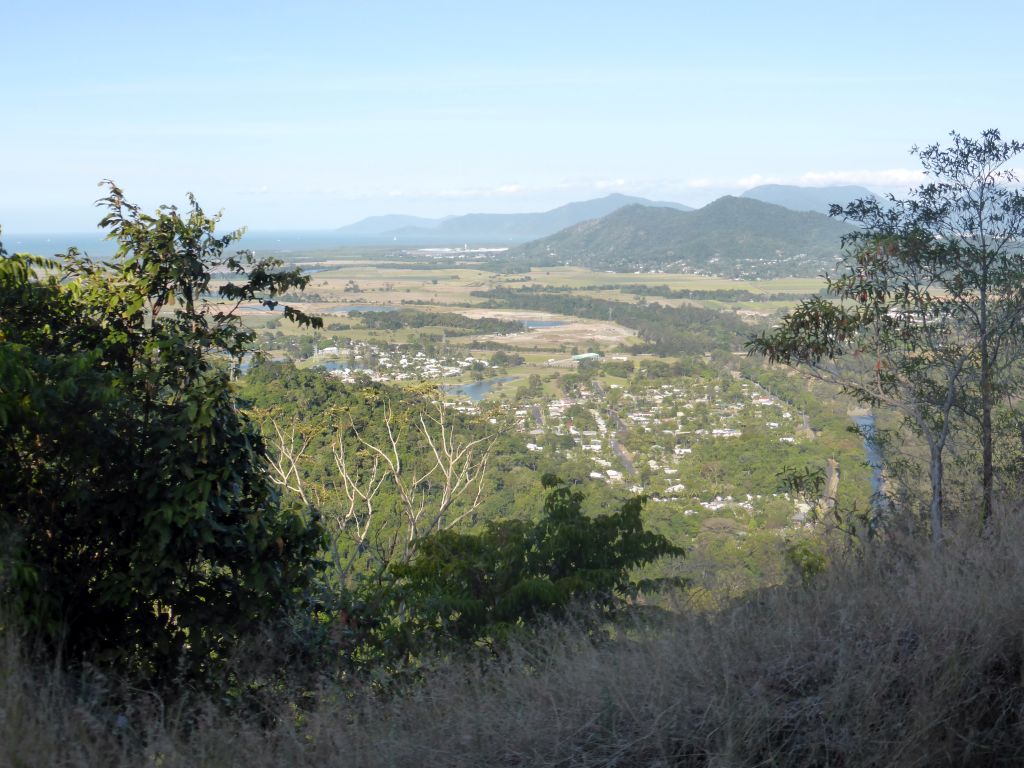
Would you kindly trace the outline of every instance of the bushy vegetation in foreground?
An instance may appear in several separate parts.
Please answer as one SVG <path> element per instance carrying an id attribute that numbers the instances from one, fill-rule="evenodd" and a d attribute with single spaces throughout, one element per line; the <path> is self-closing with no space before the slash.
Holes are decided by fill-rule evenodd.
<path id="1" fill-rule="evenodd" d="M 498 659 L 427 662 L 420 681 L 396 695 L 380 695 L 369 685 L 355 686 L 324 680 L 303 711 L 284 695 L 277 710 L 232 714 L 216 701 L 187 697 L 174 701 L 132 692 L 114 698 L 117 682 L 67 678 L 24 662 L 21 648 L 9 639 L 0 662 L 0 765 L 315 766 L 764 766 L 910 766 L 1019 765 L 1024 756 L 1024 662 L 1021 524 L 996 525 L 986 538 L 962 537 L 942 550 L 895 546 L 837 565 L 805 586 L 774 589 L 706 615 L 682 611 L 656 625 L 636 626 L 607 641 L 569 623 L 551 628 L 513 647 Z"/>
<path id="2" fill-rule="evenodd" d="M 159 679 L 184 666 L 198 676 L 251 629 L 304 602 L 316 574 L 323 538 L 317 517 L 283 502 L 265 470 L 267 451 L 257 428 L 237 409 L 228 366 L 251 346 L 252 336 L 230 309 L 245 301 L 276 307 L 280 293 L 309 281 L 296 270 L 278 270 L 281 262 L 221 254 L 240 233 L 214 236 L 217 217 L 208 217 L 193 201 L 185 213 L 165 206 L 152 216 L 126 201 L 120 189 L 109 183 L 103 222 L 119 249 L 109 264 L 99 264 L 74 251 L 52 260 L 0 253 L 0 597 L 41 643 L 66 660 L 88 659 Z M 213 266 L 236 280 L 220 287 L 220 305 L 210 297 Z M 285 307 L 288 316 L 314 325 L 320 322 Z"/>

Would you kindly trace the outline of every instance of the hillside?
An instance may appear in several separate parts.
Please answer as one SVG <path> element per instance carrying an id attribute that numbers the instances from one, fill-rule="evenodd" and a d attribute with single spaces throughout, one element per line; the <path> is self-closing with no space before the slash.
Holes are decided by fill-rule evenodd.
<path id="1" fill-rule="evenodd" d="M 781 206 L 796 211 L 813 211 L 824 214 L 828 213 L 831 204 L 838 204 L 844 206 L 859 198 L 876 198 L 875 194 L 865 187 L 852 185 L 820 187 L 807 187 L 788 185 L 767 184 L 755 187 L 742 193 L 741 197 Z"/>
<path id="2" fill-rule="evenodd" d="M 612 194 L 601 198 L 570 203 L 545 212 L 509 214 L 476 213 L 439 219 L 421 219 L 406 221 L 417 217 L 389 216 L 372 217 L 339 229 L 345 234 L 387 237 L 405 243 L 518 243 L 546 236 L 583 221 L 599 218 L 629 205 L 661 207 L 684 211 L 693 210 L 679 203 L 654 201 L 620 194 Z"/>
<path id="3" fill-rule="evenodd" d="M 264 768 L 285 765 L 419 768 L 429 754 L 430 764 L 467 768 L 478 766 L 693 766 L 1016 766 L 1023 758 L 1020 626 L 1024 620 L 1019 585 L 1023 579 L 1019 520 L 996 535 L 959 542 L 933 553 L 890 548 L 848 561 L 800 583 L 729 602 L 720 612 L 683 611 L 608 638 L 581 625 L 550 627 L 499 657 L 427 659 L 417 685 L 394 685 L 395 696 L 323 674 L 315 693 L 285 688 L 275 700 L 266 692 L 260 708 L 228 707 L 192 695 L 186 702 L 203 716 L 199 718 L 179 704 L 169 717 L 153 704 L 155 695 L 132 687 L 123 701 L 114 698 L 97 675 L 78 683 L 44 665 L 29 666 L 12 641 L 0 658 L 1 765 L 142 765 L 159 765 Z M 286 632 L 252 647 L 249 666 L 266 665 L 288 647 Z M 303 702 L 299 718 L 289 695 Z"/>
<path id="4" fill-rule="evenodd" d="M 535 264 L 571 264 L 600 270 L 685 272 L 751 279 L 785 276 L 815 276 L 832 267 L 839 252 L 841 236 L 852 230 L 849 226 L 818 213 L 798 212 L 746 198 L 724 197 L 694 212 L 684 212 L 663 208 L 628 206 L 598 220 L 585 222 L 512 250 L 509 259 Z"/>

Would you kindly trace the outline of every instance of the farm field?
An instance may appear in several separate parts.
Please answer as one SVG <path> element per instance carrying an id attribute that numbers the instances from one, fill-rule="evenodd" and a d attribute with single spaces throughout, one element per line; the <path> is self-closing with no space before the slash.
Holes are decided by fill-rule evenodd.
<path id="1" fill-rule="evenodd" d="M 524 275 L 507 275 L 470 267 L 448 267 L 412 262 L 405 266 L 389 262 L 382 266 L 369 259 L 350 258 L 342 261 L 325 259 L 316 263 L 330 268 L 314 272 L 305 294 L 294 303 L 305 311 L 326 315 L 342 312 L 351 305 L 370 305 L 392 307 L 415 305 L 424 310 L 456 311 L 477 306 L 486 302 L 477 293 L 501 287 L 516 288 L 526 287 L 560 289 L 579 295 L 632 304 L 645 300 L 668 306 L 702 306 L 712 309 L 747 311 L 766 317 L 784 310 L 801 298 L 819 291 L 823 286 L 823 280 L 812 278 L 794 278 L 757 281 L 745 281 L 680 274 L 630 274 L 598 272 L 577 267 L 536 268 Z M 638 286 L 665 288 L 671 291 L 746 291 L 754 295 L 792 294 L 793 301 L 732 301 L 707 298 L 695 299 L 658 296 L 646 297 L 621 291 Z"/>
<path id="2" fill-rule="evenodd" d="M 566 266 L 531 270 L 530 275 L 531 280 L 543 285 L 571 288 L 580 288 L 591 285 L 627 286 L 636 285 L 663 285 L 675 290 L 707 290 L 742 289 L 755 293 L 790 292 L 796 294 L 814 293 L 822 287 L 823 281 L 817 278 L 787 278 L 758 281 L 747 281 L 724 278 L 668 273 L 645 273 L 641 274 L 606 272 Z"/>
<path id="3" fill-rule="evenodd" d="M 324 319 L 324 328 L 314 334 L 262 309 L 242 308 L 245 323 L 260 334 L 261 345 L 270 356 L 288 356 L 302 366 L 316 365 L 318 350 L 356 343 L 378 347 L 413 345 L 424 348 L 457 346 L 475 358 L 486 359 L 498 348 L 513 352 L 513 364 L 502 365 L 502 374 L 520 381 L 542 369 L 553 380 L 566 374 L 570 368 L 549 366 L 551 360 L 563 360 L 576 352 L 618 353 L 636 357 L 637 330 L 608 319 L 583 318 L 555 312 L 491 307 L 482 293 L 498 289 L 557 290 L 561 295 L 587 297 L 625 305 L 654 304 L 672 308 L 696 307 L 733 314 L 755 327 L 823 287 L 821 280 L 800 278 L 748 281 L 679 274 L 632 274 L 599 272 L 578 267 L 535 268 L 524 274 L 502 274 L 487 265 L 455 265 L 403 252 L 404 261 L 396 261 L 397 254 L 381 249 L 280 254 L 294 264 L 310 265 L 311 281 L 303 295 L 285 297 L 286 302 Z M 531 327 L 518 333 L 470 333 L 421 322 L 417 327 L 375 328 L 351 312 L 395 311 L 402 309 L 423 313 L 454 313 L 473 319 L 517 320 Z M 672 291 L 745 291 L 755 295 L 791 295 L 793 300 L 745 301 L 643 295 L 621 291 L 639 286 Z M 487 397 L 495 397 L 511 387 L 507 384 L 490 389 Z M 469 373 L 454 380 L 468 379 Z"/>

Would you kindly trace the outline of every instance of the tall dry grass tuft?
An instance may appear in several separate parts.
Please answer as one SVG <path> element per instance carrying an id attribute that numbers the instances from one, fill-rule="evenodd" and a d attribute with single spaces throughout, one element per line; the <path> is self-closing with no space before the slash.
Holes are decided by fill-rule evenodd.
<path id="1" fill-rule="evenodd" d="M 573 625 L 552 626 L 496 661 L 460 663 L 428 669 L 423 682 L 402 696 L 388 698 L 325 685 L 310 712 L 282 711 L 273 727 L 261 728 L 255 718 L 234 717 L 210 703 L 169 709 L 144 692 L 112 697 L 27 665 L 11 642 L 0 657 L 0 760 L 4 765 L 221 766 L 703 766 L 975 766 L 1024 765 L 1024 524 L 1013 520 L 985 538 L 961 537 L 941 551 L 889 547 L 854 562 L 840 563 L 810 585 L 767 590 L 710 613 L 674 615 L 655 626 L 633 627 L 612 641 L 595 642 Z"/>

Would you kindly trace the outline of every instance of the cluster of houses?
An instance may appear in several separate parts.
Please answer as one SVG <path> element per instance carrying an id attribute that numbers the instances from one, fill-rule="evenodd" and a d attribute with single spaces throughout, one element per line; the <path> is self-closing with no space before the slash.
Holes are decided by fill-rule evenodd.
<path id="1" fill-rule="evenodd" d="M 695 499 L 694 489 L 679 480 L 680 469 L 699 465 L 702 448 L 708 441 L 736 439 L 744 435 L 744 429 L 783 433 L 779 440 L 795 444 L 795 421 L 789 407 L 752 382 L 738 382 L 725 395 L 719 386 L 702 379 L 685 379 L 677 383 L 643 388 L 596 384 L 579 390 L 578 396 L 555 398 L 544 402 L 512 407 L 512 414 L 530 452 L 550 451 L 566 459 L 582 459 L 593 465 L 588 477 L 611 484 L 621 484 L 636 493 L 647 493 L 654 503 Z M 747 494 L 747 499 L 717 496 L 696 503 L 703 510 L 715 511 L 727 507 L 750 512 L 760 495 Z"/>
<path id="2" fill-rule="evenodd" d="M 315 350 L 313 359 L 315 365 L 350 383 L 359 375 L 365 375 L 377 381 L 412 381 L 461 377 L 469 370 L 487 370 L 490 366 L 488 361 L 465 354 L 440 356 L 430 355 L 423 351 L 413 351 L 408 345 L 392 345 L 350 340 L 345 347 L 329 346 Z"/>
<path id="3" fill-rule="evenodd" d="M 683 514 L 697 514 L 697 510 L 717 511 L 723 508 L 752 511 L 760 495 L 748 494 L 746 499 L 719 495 L 701 500 L 699 487 L 689 488 L 679 477 L 681 469 L 698 465 L 705 442 L 741 438 L 748 429 L 777 433 L 780 443 L 796 443 L 795 421 L 788 407 L 752 381 L 735 380 L 725 393 L 715 382 L 697 378 L 686 378 L 674 383 L 645 387 L 595 383 L 580 388 L 576 394 L 536 402 L 505 405 L 507 416 L 490 415 L 492 424 L 511 416 L 529 452 L 553 454 L 563 459 L 580 459 L 590 464 L 590 479 L 623 486 L 635 493 L 646 493 L 654 503 L 688 501 L 694 505 Z M 346 382 L 364 374 L 381 381 L 423 380 L 464 377 L 468 370 L 487 371 L 489 362 L 464 353 L 442 356 L 402 346 L 351 340 L 344 349 L 332 346 L 317 350 L 315 361 Z M 463 413 L 480 413 L 480 406 L 468 400 L 448 397 L 446 405 Z"/>

